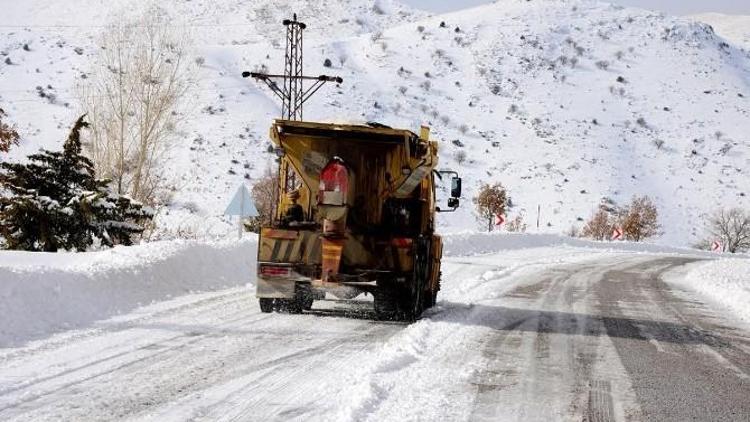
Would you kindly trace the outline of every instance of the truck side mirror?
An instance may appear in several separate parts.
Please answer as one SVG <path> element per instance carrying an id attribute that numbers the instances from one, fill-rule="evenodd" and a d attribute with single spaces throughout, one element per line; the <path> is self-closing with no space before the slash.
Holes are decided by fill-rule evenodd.
<path id="1" fill-rule="evenodd" d="M 461 197 L 462 187 L 462 180 L 460 177 L 456 177 L 454 176 L 451 181 L 451 197 L 456 199 Z M 459 202 L 457 201 L 456 201 L 456 205 Z"/>

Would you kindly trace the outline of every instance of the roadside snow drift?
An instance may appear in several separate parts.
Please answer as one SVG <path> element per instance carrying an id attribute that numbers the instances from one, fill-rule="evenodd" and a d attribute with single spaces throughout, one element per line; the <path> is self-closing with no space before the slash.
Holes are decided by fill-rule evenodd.
<path id="1" fill-rule="evenodd" d="M 724 306 L 733 314 L 746 322 L 750 322 L 750 259 L 723 259 L 693 265 L 683 277 L 677 276 L 668 278 L 672 283 L 679 284 L 698 292 L 706 297 L 719 303 Z"/>
<path id="2" fill-rule="evenodd" d="M 245 284 L 254 281 L 254 265 L 257 240 L 253 239 L 237 242 L 200 243 L 184 241 L 160 242 L 131 247 L 118 247 L 106 251 L 87 253 L 59 253 L 55 254 L 3 251 L 0 255 L 0 313 L 2 320 L 0 327 L 0 348 L 18 346 L 30 340 L 41 338 L 53 333 L 74 328 L 81 328 L 95 321 L 130 311 L 140 306 L 190 292 L 213 290 Z"/>

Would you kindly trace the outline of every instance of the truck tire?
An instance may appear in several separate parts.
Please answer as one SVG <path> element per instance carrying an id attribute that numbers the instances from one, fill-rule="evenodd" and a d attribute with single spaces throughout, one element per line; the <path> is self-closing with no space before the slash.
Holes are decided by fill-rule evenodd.
<path id="1" fill-rule="evenodd" d="M 309 285 L 303 285 L 297 285 L 296 295 L 296 299 L 299 303 L 301 309 L 306 310 L 311 310 L 312 306 L 314 302 L 314 295 Z"/>
<path id="2" fill-rule="evenodd" d="M 261 312 L 266 313 L 270 313 L 273 311 L 274 303 L 274 299 L 270 298 L 260 298 L 259 301 Z"/>
<path id="3" fill-rule="evenodd" d="M 437 304 L 437 298 L 438 292 L 440 288 L 440 280 L 441 274 L 439 274 L 436 289 L 427 291 L 425 295 L 424 306 L 424 310 L 431 308 Z"/>
<path id="4" fill-rule="evenodd" d="M 279 311 L 284 313 L 297 314 L 302 313 L 302 305 L 299 300 L 295 299 L 277 299 L 277 302 L 279 302 Z"/>
<path id="5" fill-rule="evenodd" d="M 381 286 L 373 293 L 374 299 L 374 308 L 377 320 L 388 321 L 399 320 L 399 310 L 394 289 L 390 287 Z"/>
<path id="6" fill-rule="evenodd" d="M 425 287 L 428 281 L 429 275 L 430 245 L 430 239 L 425 237 L 419 237 L 416 242 L 414 256 L 414 270 L 409 302 L 405 304 L 406 312 L 405 318 L 410 321 L 416 321 L 421 315 L 423 311 L 427 308 L 432 296 L 431 292 L 426 292 Z"/>

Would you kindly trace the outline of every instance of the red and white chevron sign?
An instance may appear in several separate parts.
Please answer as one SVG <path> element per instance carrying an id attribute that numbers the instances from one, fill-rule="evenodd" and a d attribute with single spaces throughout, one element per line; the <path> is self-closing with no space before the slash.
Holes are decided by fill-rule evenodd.
<path id="1" fill-rule="evenodd" d="M 504 224 L 506 222 L 506 218 L 505 215 L 501 214 L 497 214 L 495 220 L 495 224 L 496 226 L 500 226 Z"/>
<path id="2" fill-rule="evenodd" d="M 718 241 L 714 241 L 712 244 L 711 249 L 713 252 L 717 252 L 721 250 L 722 246 L 722 244 Z"/>
<path id="3" fill-rule="evenodd" d="M 618 240 L 622 238 L 623 234 L 623 232 L 621 228 L 615 227 L 612 234 L 611 239 L 612 240 Z"/>

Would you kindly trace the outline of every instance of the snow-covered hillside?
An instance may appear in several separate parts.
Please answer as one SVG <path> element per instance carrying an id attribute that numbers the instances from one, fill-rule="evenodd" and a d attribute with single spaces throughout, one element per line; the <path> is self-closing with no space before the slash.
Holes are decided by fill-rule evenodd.
<path id="1" fill-rule="evenodd" d="M 744 15 L 729 15 L 718 13 L 707 13 L 688 16 L 698 21 L 706 23 L 712 26 L 719 35 L 732 41 L 742 46 L 746 49 L 750 48 L 750 16 Z"/>
<path id="2" fill-rule="evenodd" d="M 176 25 L 187 24 L 195 41 L 195 58 L 202 57 L 193 110 L 168 163 L 175 191 L 171 207 L 158 215 L 162 229 L 176 235 L 221 236 L 234 229 L 220 214 L 239 183 L 255 180 L 272 161 L 266 134 L 270 120 L 280 114 L 275 99 L 263 86 L 240 78 L 240 72 L 262 67 L 281 71 L 283 56 L 281 19 L 295 12 L 308 24 L 305 58 L 307 74 L 333 73 L 345 78 L 341 87 L 325 86 L 306 108 L 306 120 L 373 121 L 415 129 L 428 122 L 442 142 L 442 165 L 462 171 L 466 188 L 462 210 L 441 220 L 444 232 L 475 227 L 470 197 L 481 182 L 500 180 L 509 188 L 514 205 L 509 217 L 522 214 L 531 226 L 541 205 L 541 231 L 562 232 L 588 218 L 604 196 L 623 203 L 636 193 L 652 195 L 661 209 L 665 243 L 689 244 L 700 234 L 705 214 L 721 206 L 747 206 L 750 189 L 750 55 L 716 34 L 707 25 L 646 11 L 581 0 L 543 1 L 508 0 L 432 18 L 392 1 L 340 0 L 323 3 L 311 1 L 167 1 L 159 3 L 174 14 Z M 51 0 L 35 0 L 3 6 L 6 17 L 0 27 L 0 103 L 24 134 L 24 143 L 9 156 L 15 160 L 41 146 L 59 146 L 76 113 L 75 89 L 95 59 L 97 35 L 114 9 L 137 2 L 78 0 L 61 5 Z M 38 88 L 57 97 L 54 101 L 39 96 Z M 458 164 L 459 150 L 467 153 L 465 162 Z M 324 59 L 330 59 L 334 68 L 323 68 Z"/>

